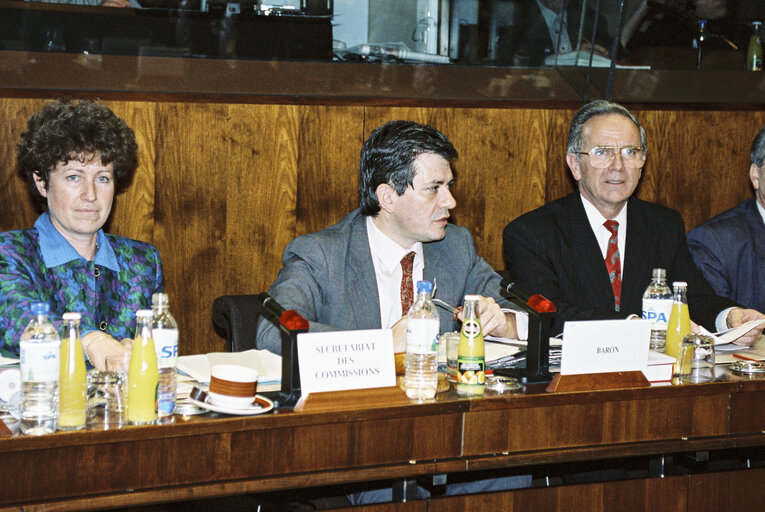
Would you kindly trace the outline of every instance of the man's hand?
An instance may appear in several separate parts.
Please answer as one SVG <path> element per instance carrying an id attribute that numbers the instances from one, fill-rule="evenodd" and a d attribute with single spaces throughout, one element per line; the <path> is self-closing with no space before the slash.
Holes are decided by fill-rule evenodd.
<path id="1" fill-rule="evenodd" d="M 581 46 L 580 50 L 584 52 L 589 54 L 592 49 L 594 54 L 608 58 L 609 56 L 608 50 L 602 46 L 597 44 L 594 44 L 584 41 Z"/>
<path id="2" fill-rule="evenodd" d="M 735 328 L 751 320 L 765 319 L 765 315 L 753 309 L 733 308 L 729 313 L 727 319 L 727 325 L 731 328 Z M 751 330 L 733 342 L 734 344 L 744 346 L 750 346 L 760 339 L 765 325 L 760 326 Z"/>
<path id="3" fill-rule="evenodd" d="M 82 343 L 85 354 L 91 363 L 98 371 L 106 371 L 105 362 L 106 357 L 111 355 L 128 354 L 131 352 L 132 340 L 126 340 L 128 343 L 122 343 L 105 333 L 98 331 L 93 331 L 82 337 Z"/>
<path id="4" fill-rule="evenodd" d="M 400 353 L 406 351 L 406 342 L 407 322 L 407 318 L 408 317 L 404 316 L 392 326 L 393 343 L 394 353 Z"/>
<path id="5" fill-rule="evenodd" d="M 482 334 L 506 338 L 517 338 L 517 333 L 515 321 L 515 315 L 512 313 L 505 314 L 492 297 L 482 297 L 477 304 L 477 311 L 482 328 Z M 460 311 L 457 318 L 461 321 L 464 321 L 464 311 Z"/>

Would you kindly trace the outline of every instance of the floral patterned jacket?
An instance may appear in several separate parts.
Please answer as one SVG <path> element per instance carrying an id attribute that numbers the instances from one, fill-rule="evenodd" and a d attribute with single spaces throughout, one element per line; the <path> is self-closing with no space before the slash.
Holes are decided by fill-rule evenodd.
<path id="1" fill-rule="evenodd" d="M 135 310 L 151 308 L 151 294 L 162 291 L 163 275 L 159 251 L 150 244 L 114 235 L 98 233 L 99 243 L 108 243 L 113 251 L 112 263 L 107 267 L 80 257 L 50 268 L 46 267 L 40 241 L 40 222 L 44 221 L 51 227 L 47 214 L 43 214 L 33 228 L 0 233 L 0 352 L 17 356 L 19 352 L 19 339 L 30 318 L 29 308 L 32 302 L 48 302 L 51 310 L 50 319 L 60 333 L 63 312 L 81 312 L 81 331 L 83 335 L 98 328 L 118 339 L 133 336 L 135 328 Z"/>

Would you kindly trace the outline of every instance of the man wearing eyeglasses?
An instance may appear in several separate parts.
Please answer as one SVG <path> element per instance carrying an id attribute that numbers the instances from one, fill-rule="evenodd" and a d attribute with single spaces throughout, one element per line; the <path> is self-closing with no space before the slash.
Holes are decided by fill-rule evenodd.
<path id="1" fill-rule="evenodd" d="M 642 293 L 651 280 L 653 268 L 666 268 L 668 282 L 687 281 L 690 317 L 711 331 L 737 326 L 748 320 L 765 317 L 757 311 L 743 308 L 731 300 L 716 295 L 694 263 L 687 246 L 683 219 L 678 211 L 632 197 L 639 182 L 646 157 L 647 146 L 645 133 L 639 122 L 626 108 L 612 102 L 597 100 L 586 105 L 575 114 L 570 127 L 566 161 L 577 184 L 578 191 L 521 216 L 507 225 L 503 233 L 503 252 L 506 268 L 519 286 L 533 293 L 541 293 L 557 305 L 558 312 L 554 320 L 553 334 L 560 333 L 566 320 L 616 319 L 642 315 Z M 762 328 L 748 332 L 738 343 L 748 345 L 759 339 Z"/>

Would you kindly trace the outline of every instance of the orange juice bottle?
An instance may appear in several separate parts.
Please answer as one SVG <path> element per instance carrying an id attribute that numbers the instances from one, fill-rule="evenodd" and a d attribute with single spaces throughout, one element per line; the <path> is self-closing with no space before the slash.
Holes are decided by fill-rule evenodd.
<path id="1" fill-rule="evenodd" d="M 477 311 L 477 304 L 481 297 L 477 295 L 466 295 L 464 299 L 465 305 L 464 315 L 458 350 L 456 391 L 459 396 L 484 396 L 485 372 L 485 354 L 484 343 L 480 321 Z"/>
<path id="2" fill-rule="evenodd" d="M 153 314 L 151 310 L 139 310 L 136 314 L 137 321 L 136 332 L 133 342 L 128 377 L 127 412 L 127 419 L 131 424 L 138 425 L 150 424 L 155 422 L 157 418 L 157 410 L 156 406 L 158 382 L 158 365 L 152 336 L 151 325 Z"/>
<path id="3" fill-rule="evenodd" d="M 687 287 L 687 282 L 673 282 L 673 303 L 667 328 L 666 354 L 676 358 L 677 361 L 674 366 L 674 374 L 678 373 L 678 366 L 680 361 L 682 341 L 685 336 L 691 333 L 691 329 L 689 312 L 686 293 Z"/>
<path id="4" fill-rule="evenodd" d="M 86 424 L 86 402 L 87 388 L 85 363 L 80 336 L 80 313 L 68 312 L 63 314 L 64 328 L 60 352 L 59 393 L 59 407 L 58 430 L 76 430 L 84 428 Z"/>

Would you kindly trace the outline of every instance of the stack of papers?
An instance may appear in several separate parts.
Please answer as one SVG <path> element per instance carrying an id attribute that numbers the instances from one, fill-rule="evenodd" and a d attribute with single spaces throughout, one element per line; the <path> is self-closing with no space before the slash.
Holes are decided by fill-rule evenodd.
<path id="1" fill-rule="evenodd" d="M 765 342 L 761 339 L 752 347 L 743 347 L 732 344 L 716 346 L 716 357 L 715 355 L 716 364 L 728 364 L 738 360 L 759 361 L 765 361 Z"/>
<path id="2" fill-rule="evenodd" d="M 753 320 L 738 327 L 717 333 L 710 333 L 700 326 L 702 333 L 709 335 L 714 339 L 716 355 L 715 359 L 717 364 L 728 364 L 738 360 L 742 360 L 765 361 L 765 343 L 762 338 L 750 347 L 743 347 L 732 342 L 744 335 L 748 331 L 759 326 L 765 322 L 765 320 Z"/>
<path id="3" fill-rule="evenodd" d="M 521 368 L 526 366 L 527 349 L 527 342 L 523 340 L 518 340 L 485 336 L 485 356 L 486 366 L 491 369 L 504 368 Z M 549 367 L 560 367 L 561 349 L 561 340 L 558 338 L 550 338 L 549 343 Z"/>
<path id="4" fill-rule="evenodd" d="M 524 341 L 487 337 L 484 343 L 486 365 L 490 367 L 500 367 L 503 363 L 517 359 L 517 356 L 522 352 L 524 356 L 523 358 L 525 361 L 525 350 L 526 342 Z"/>
<path id="5" fill-rule="evenodd" d="M 716 333 L 711 333 L 702 326 L 699 326 L 702 333 L 711 336 L 714 340 L 716 349 L 719 349 L 719 346 L 729 344 L 742 336 L 749 331 L 765 323 L 765 320 L 752 320 L 741 325 L 741 326 Z"/>
<path id="6" fill-rule="evenodd" d="M 652 383 L 661 382 L 671 382 L 673 377 L 674 362 L 675 364 L 677 358 L 649 349 L 647 367 L 643 372 L 647 379 Z"/>
<path id="7" fill-rule="evenodd" d="M 568 66 L 589 67 L 590 63 L 590 51 L 579 50 L 570 52 L 550 55 L 545 58 L 545 65 L 552 66 Z M 596 54 L 592 54 L 592 67 L 611 67 L 611 60 L 607 57 Z M 616 69 L 650 69 L 650 66 L 616 64 Z"/>
<path id="8" fill-rule="evenodd" d="M 211 368 L 216 365 L 223 364 L 231 364 L 249 367 L 258 372 L 258 391 L 270 391 L 280 389 L 281 377 L 281 357 L 266 350 L 253 350 L 241 352 L 219 352 L 178 357 L 178 371 L 190 377 L 197 382 L 205 384 L 209 383 L 211 374 Z"/>

